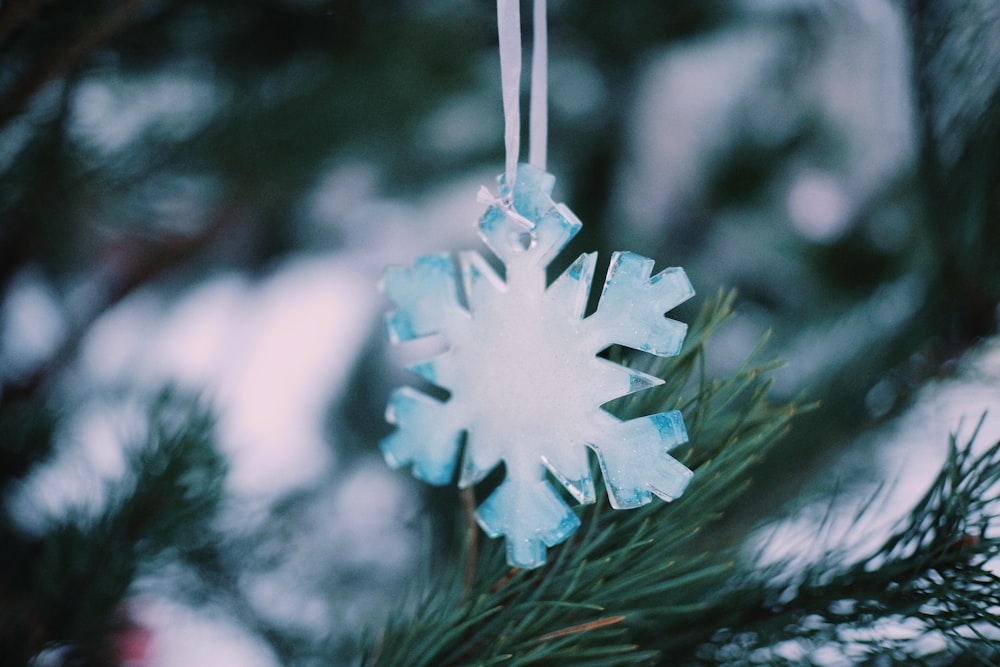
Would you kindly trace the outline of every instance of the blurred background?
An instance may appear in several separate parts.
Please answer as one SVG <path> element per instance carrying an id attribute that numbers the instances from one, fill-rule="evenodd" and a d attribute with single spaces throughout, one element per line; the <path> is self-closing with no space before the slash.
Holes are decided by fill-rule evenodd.
<path id="1" fill-rule="evenodd" d="M 217 415 L 216 444 L 228 468 L 219 513 L 212 519 L 214 578 L 190 584 L 190 563 L 162 554 L 127 585 L 127 614 L 141 665 L 276 665 L 289 661 L 299 643 L 320 640 L 327 655 L 349 660 L 362 629 L 391 613 L 405 587 L 442 546 L 428 526 L 437 506 L 425 487 L 383 464 L 376 442 L 390 430 L 381 415 L 389 389 L 408 380 L 382 338 L 381 317 L 388 305 L 376 289 L 383 268 L 430 251 L 480 247 L 474 224 L 483 209 L 475 194 L 504 168 L 495 4 L 484 0 L 1 0 L 0 5 L 0 408 L 31 400 L 58 414 L 47 457 L 0 488 L 12 535 L 39 535 L 68 516 L 99 515 L 110 501 L 107 482 L 126 473 L 128 444 L 141 434 L 150 393 L 168 383 L 204 395 Z M 789 362 L 776 376 L 775 395 L 822 401 L 758 470 L 759 482 L 734 520 L 744 534 L 770 519 L 770 550 L 785 555 L 832 502 L 849 514 L 879 484 L 892 487 L 884 518 L 901 515 L 944 460 L 949 432 L 968 433 L 987 409 L 984 440 L 1000 436 L 1000 343 L 996 338 L 1000 274 L 1000 5 L 990 0 L 629 0 L 550 0 L 550 170 L 558 179 L 554 198 L 572 207 L 586 227 L 565 253 L 564 262 L 586 250 L 633 250 L 686 271 L 700 295 L 673 315 L 689 322 L 701 302 L 723 288 L 739 288 L 738 314 L 710 346 L 710 373 L 726 373 L 770 330 L 769 355 Z"/>

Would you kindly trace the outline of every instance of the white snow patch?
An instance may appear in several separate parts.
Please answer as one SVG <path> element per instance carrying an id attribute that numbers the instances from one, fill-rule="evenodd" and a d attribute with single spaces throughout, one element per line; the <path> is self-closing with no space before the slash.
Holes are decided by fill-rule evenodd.
<path id="1" fill-rule="evenodd" d="M 66 325 L 61 306 L 53 289 L 37 271 L 27 270 L 18 274 L 8 288 L 8 295 L 0 304 L 0 387 L 4 379 L 11 379 L 30 372 L 51 357 L 66 334 Z"/>
<path id="2" fill-rule="evenodd" d="M 981 416 L 986 415 L 973 449 L 979 452 L 1000 439 L 1000 339 L 991 339 L 964 357 L 954 378 L 931 382 L 920 390 L 912 406 L 906 413 L 863 437 L 850 448 L 824 479 L 826 484 L 835 484 L 837 479 L 862 481 L 837 498 L 831 508 L 830 493 L 820 493 L 822 499 L 799 510 L 795 516 L 763 531 L 756 542 L 766 563 L 790 560 L 792 568 L 812 561 L 832 548 L 843 549 L 845 559 L 867 556 L 888 536 L 890 528 L 905 517 L 930 486 L 947 457 L 949 439 L 954 434 L 960 447 L 965 446 Z M 885 484 L 873 507 L 865 508 L 879 484 Z M 860 524 L 855 520 L 861 509 L 866 509 Z"/>
<path id="3" fill-rule="evenodd" d="M 330 448 L 324 436 L 325 408 L 345 390 L 350 371 L 367 339 L 376 315 L 377 297 L 371 281 L 341 256 L 289 260 L 257 286 L 238 275 L 226 274 L 204 281 L 169 306 L 162 296 L 146 291 L 124 302 L 96 323 L 84 344 L 81 359 L 84 372 L 105 383 L 119 385 L 134 382 L 151 387 L 169 380 L 202 389 L 215 400 L 220 412 L 219 428 L 223 447 L 234 455 L 230 483 L 236 492 L 271 495 L 316 480 L 331 462 Z"/>
<path id="4" fill-rule="evenodd" d="M 477 192 L 484 185 L 496 193 L 496 179 L 502 167 L 475 172 L 440 185 L 416 200 L 399 201 L 381 193 L 380 175 L 375 167 L 361 163 L 346 163 L 333 166 L 317 180 L 316 188 L 306 201 L 303 210 L 305 232 L 322 237 L 333 231 L 338 239 L 350 250 L 352 259 L 362 265 L 373 282 L 377 282 L 388 264 L 409 265 L 420 255 L 483 245 L 477 233 L 477 223 L 487 206 L 477 200 Z"/>
<path id="5" fill-rule="evenodd" d="M 741 126 L 739 103 L 761 92 L 769 67 L 776 62 L 781 46 L 774 31 L 755 29 L 725 31 L 707 38 L 666 50 L 649 63 L 637 86 L 635 113 L 631 120 L 628 146 L 632 159 L 626 164 L 616 205 L 626 212 L 624 218 L 646 237 L 663 233 L 663 221 L 675 209 L 700 195 L 709 172 L 706 166 L 717 154 L 731 144 L 735 135 L 733 129 Z"/>
<path id="6" fill-rule="evenodd" d="M 154 76 L 148 75 L 134 78 L 119 76 L 84 79 L 76 88 L 72 102 L 71 132 L 79 139 L 94 146 L 107 155 L 125 148 L 145 132 L 154 131 L 166 134 L 176 140 L 184 139 L 199 129 L 208 119 L 219 103 L 217 88 L 209 79 L 186 72 L 174 71 Z"/>
<path id="7" fill-rule="evenodd" d="M 831 174 L 808 170 L 804 170 L 795 176 L 793 184 L 789 189 L 787 203 L 788 213 L 794 227 L 809 240 L 826 243 L 837 240 L 848 228 L 852 211 L 852 202 L 836 178 Z"/>
<path id="8" fill-rule="evenodd" d="M 271 649 L 222 614 L 208 609 L 196 610 L 163 600 L 144 599 L 141 605 L 136 605 L 135 619 L 151 631 L 152 637 L 147 658 L 149 667 L 174 667 L 181 665 L 188 667 L 276 667 L 280 664 Z"/>

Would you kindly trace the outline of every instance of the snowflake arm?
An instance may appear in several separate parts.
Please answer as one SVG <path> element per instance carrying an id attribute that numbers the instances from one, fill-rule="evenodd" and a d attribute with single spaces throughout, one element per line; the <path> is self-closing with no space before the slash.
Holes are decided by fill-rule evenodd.
<path id="1" fill-rule="evenodd" d="M 508 562 L 514 566 L 531 569 L 544 564 L 546 548 L 561 542 L 578 528 L 580 520 L 545 480 L 529 481 L 510 479 L 503 482 L 476 511 L 477 522 L 490 537 L 506 536 Z"/>
<path id="2" fill-rule="evenodd" d="M 653 260 L 630 252 L 614 252 L 597 311 L 587 322 L 600 350 L 612 342 L 660 356 L 673 356 L 679 353 L 687 328 L 685 324 L 663 317 L 665 313 L 694 295 L 694 291 L 682 268 L 676 267 L 668 268 L 652 277 Z"/>
<path id="3" fill-rule="evenodd" d="M 622 422 L 609 414 L 597 440 L 592 446 L 597 453 L 605 483 L 609 493 L 609 501 L 615 509 L 628 509 L 650 503 L 652 493 L 668 502 L 681 495 L 693 473 L 667 453 L 671 448 L 687 441 L 687 434 L 679 411 L 669 411 Z"/>
<path id="4" fill-rule="evenodd" d="M 386 269 L 381 288 L 399 307 L 386 315 L 386 331 L 391 342 L 395 344 L 445 331 L 457 316 L 465 312 L 458 303 L 455 282 L 456 276 L 453 262 L 448 254 L 437 254 L 419 257 L 412 268 L 393 266 Z"/>
<path id="5" fill-rule="evenodd" d="M 506 467 L 503 481 L 475 512 L 486 534 L 506 537 L 509 563 L 523 568 L 544 564 L 546 548 L 561 542 L 576 529 L 580 521 L 546 477 L 549 472 L 578 503 L 593 502 L 596 497 L 587 450 L 595 450 L 613 507 L 623 509 L 649 503 L 653 495 L 669 500 L 682 493 L 692 473 L 667 452 L 688 439 L 681 416 L 676 410 L 623 421 L 601 408 L 609 400 L 662 383 L 659 379 L 595 356 L 608 345 L 619 344 L 661 356 L 678 354 L 687 327 L 662 316 L 694 293 L 682 269 L 672 267 L 652 276 L 653 261 L 631 253 L 614 254 L 596 313 L 584 316 L 596 265 L 596 253 L 583 254 L 548 286 L 546 272 L 549 265 L 582 225 L 568 208 L 551 200 L 553 176 L 521 164 L 513 193 L 501 182 L 501 196 L 480 220 L 480 235 L 505 268 L 502 278 L 478 252 L 460 253 L 460 273 L 448 254 L 419 258 L 412 268 L 389 268 L 384 283 L 385 294 L 398 307 L 387 315 L 387 330 L 393 343 L 440 333 L 448 343 L 447 350 L 410 368 L 417 374 L 452 393 L 444 402 L 408 388 L 396 390 L 390 398 L 386 418 L 398 428 L 380 444 L 390 466 L 411 465 L 416 476 L 437 485 L 454 478 L 463 432 L 466 440 L 458 481 L 461 488 L 473 485 L 502 463 Z M 461 288 L 467 308 L 458 299 Z"/>
<path id="6" fill-rule="evenodd" d="M 453 412 L 443 403 L 409 387 L 403 387 L 394 391 L 390 398 L 386 412 L 387 421 L 400 427 L 382 441 L 381 448 L 388 463 L 394 468 L 411 463 L 414 476 L 432 485 L 445 485 L 452 481 L 461 439 L 462 425 L 454 423 Z"/>

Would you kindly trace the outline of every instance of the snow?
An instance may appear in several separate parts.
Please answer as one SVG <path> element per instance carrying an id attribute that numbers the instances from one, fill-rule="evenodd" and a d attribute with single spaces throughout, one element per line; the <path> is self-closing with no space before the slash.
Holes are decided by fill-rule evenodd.
<path id="1" fill-rule="evenodd" d="M 852 212 L 850 199 L 836 177 L 831 174 L 809 170 L 803 170 L 795 178 L 789 190 L 787 199 L 788 215 L 795 229 L 809 240 L 828 243 L 837 240 L 848 228 Z"/>
<path id="2" fill-rule="evenodd" d="M 845 559 L 866 556 L 883 541 L 894 524 L 903 519 L 935 478 L 947 456 L 949 439 L 953 434 L 960 447 L 966 444 L 980 418 L 986 415 L 973 449 L 979 452 L 1000 439 L 1000 414 L 996 409 L 1000 388 L 1000 339 L 991 339 L 969 352 L 960 362 L 953 377 L 932 381 L 920 389 L 912 405 L 899 417 L 864 435 L 845 452 L 810 492 L 818 495 L 822 500 L 798 509 L 794 515 L 762 532 L 755 544 L 762 549 L 763 563 L 773 563 L 788 559 L 793 565 L 811 562 L 832 548 L 843 550 Z M 834 511 L 830 513 L 830 497 L 838 498 Z M 863 508 L 864 512 L 859 522 L 856 517 Z"/>
<path id="3" fill-rule="evenodd" d="M 162 294 L 146 291 L 135 295 L 95 323 L 81 351 L 82 372 L 109 386 L 132 382 L 151 388 L 168 381 L 206 391 L 220 411 L 220 436 L 224 449 L 232 455 L 231 488 L 236 494 L 276 496 L 292 488 L 316 482 L 333 462 L 332 451 L 323 432 L 327 406 L 345 391 L 348 375 L 366 342 L 377 315 L 377 296 L 370 279 L 345 257 L 299 257 L 279 265 L 261 282 L 254 284 L 238 274 L 222 274 L 199 283 L 168 304 Z"/>
<path id="4" fill-rule="evenodd" d="M 182 139 L 195 133 L 210 117 L 220 102 L 218 90 L 209 78 L 179 69 L 153 75 L 145 74 L 140 77 L 114 76 L 88 78 L 77 86 L 74 93 L 71 132 L 83 142 L 106 154 L 120 152 L 145 132 L 155 132 L 166 135 L 173 139 Z"/>
<path id="5" fill-rule="evenodd" d="M 39 272 L 30 270 L 19 273 L 9 287 L 9 293 L 2 302 L 0 310 L 0 392 L 4 381 L 14 380 L 35 370 L 36 366 L 50 358 L 64 338 L 67 329 L 64 314 L 56 292 Z"/>
<path id="6" fill-rule="evenodd" d="M 641 240 L 663 234 L 665 221 L 669 221 L 683 207 L 702 196 L 711 169 L 705 168 L 736 138 L 744 112 L 740 105 L 751 97 L 761 97 L 768 68 L 775 65 L 781 52 L 780 33 L 755 27 L 748 30 L 730 30 L 687 44 L 671 47 L 658 54 L 649 62 L 639 80 L 635 110 L 631 116 L 627 146 L 631 156 L 625 163 L 625 171 L 618 180 L 621 185 L 616 204 L 625 214 L 622 223 Z M 703 165 L 696 170 L 687 165 Z"/>
<path id="7" fill-rule="evenodd" d="M 313 521 L 318 530 L 298 544 L 304 554 L 276 577 L 247 583 L 254 604 L 314 629 L 331 609 L 316 602 L 331 596 L 318 586 L 304 595 L 289 590 L 307 561 L 333 558 L 347 570 L 370 567 L 342 589 L 344 627 L 391 607 L 420 547 L 410 524 L 416 515 L 410 482 L 370 461 L 341 469 L 337 428 L 328 433 L 329 407 L 351 396 L 350 378 L 362 353 L 380 337 L 379 316 L 387 304 L 373 289 L 383 265 L 407 263 L 431 250 L 476 247 L 474 220 L 483 212 L 474 192 L 493 179 L 493 169 L 456 178 L 419 197 L 385 194 L 376 165 L 359 162 L 333 164 L 318 180 L 297 221 L 300 245 L 342 242 L 337 252 L 287 258 L 258 276 L 224 270 L 178 291 L 160 284 L 141 290 L 110 310 L 90 330 L 74 372 L 86 390 L 68 424 L 58 460 L 38 472 L 12 505 L 29 524 L 58 513 L 69 503 L 101 504 L 100 479 L 122 473 L 121 445 L 136 431 L 136 405 L 114 403 L 114 391 L 126 386 L 154 387 L 169 379 L 204 391 L 219 406 L 222 447 L 231 459 L 230 493 L 266 503 L 333 478 Z M 672 45 L 644 62 L 628 127 L 626 168 L 614 176 L 617 219 L 609 234 L 633 247 L 663 237 L 684 209 L 704 196 L 713 161 L 748 136 L 764 145 L 778 145 L 806 113 L 818 113 L 844 142 L 842 163 L 795 165 L 774 193 L 774 201 L 735 221 L 742 236 L 725 235 L 705 253 L 726 267 L 707 284 L 730 284 L 736 268 L 752 262 L 780 286 L 794 283 L 793 258 L 763 255 L 774 234 L 761 234 L 757 221 L 784 217 L 805 240 L 829 243 L 848 231 L 853 213 L 910 166 L 916 144 L 902 13 L 888 1 L 873 0 L 828 13 L 823 48 L 802 81 L 782 81 L 776 73 L 789 52 L 782 31 L 749 19 L 743 27 Z M 950 431 L 960 423 L 963 437 L 1000 393 L 1000 343 L 990 340 L 964 360 L 955 378 L 928 384 L 912 408 L 848 452 L 830 476 L 863 479 L 817 541 L 816 526 L 827 505 L 806 507 L 770 535 L 767 557 L 815 556 L 824 546 L 849 544 L 852 513 L 879 478 L 896 480 L 876 516 L 880 526 L 902 515 L 938 471 Z M 145 132 L 185 138 L 207 123 L 223 100 L 209 78 L 182 70 L 139 81 L 99 76 L 82 81 L 72 101 L 71 135 L 103 154 L 123 152 Z M 794 393 L 869 337 L 898 327 L 915 314 L 925 286 L 919 280 L 905 279 L 885 287 L 838 320 L 807 329 L 779 355 L 791 360 L 778 389 Z M 157 636 L 154 665 L 273 665 L 277 658 L 218 610 L 193 610 L 166 600 L 153 600 L 147 620 Z M 42 277 L 19 275 L 0 315 L 0 380 L 28 372 L 55 349 L 66 331 L 62 307 Z M 488 146 L 489 127 L 499 127 L 499 108 L 475 92 L 448 98 L 423 126 L 427 146 L 445 158 L 468 156 Z M 553 113 L 576 118 L 597 114 L 610 98 L 608 86 L 583 57 L 552 64 Z M 0 140 L 0 166 L 9 164 L 29 135 L 15 124 Z M 731 348 L 737 357 L 756 341 L 762 322 L 744 317 Z M 186 200 L 212 195 L 212 183 L 177 183 L 165 199 Z M 895 395 L 885 383 L 869 394 L 872 413 L 888 411 Z M 980 445 L 1000 438 L 1000 414 L 988 414 Z M 812 0 L 770 0 L 770 10 L 823 5 Z M 764 3 L 744 2 L 749 14 L 764 15 Z M 37 104 L 55 104 L 57 89 L 50 89 Z M 802 646 L 788 645 L 775 650 L 801 656 Z M 900 233 L 888 230 L 885 243 L 898 245 Z M 190 208 L 181 207 L 171 217 L 191 218 Z"/>
<path id="8" fill-rule="evenodd" d="M 277 667 L 280 663 L 269 647 L 240 627 L 221 611 L 205 608 L 196 610 L 166 601 L 143 598 L 140 603 L 134 604 L 136 620 L 151 631 L 152 636 L 146 657 L 147 667 L 174 667 L 181 665 L 188 667 Z"/>
<path id="9" fill-rule="evenodd" d="M 240 581 L 257 612 L 265 618 L 317 632 L 352 635 L 358 624 L 375 618 L 397 603 L 425 535 L 415 528 L 412 484 L 375 460 L 338 467 L 338 442 L 344 425 L 329 426 L 330 407 L 351 398 L 350 380 L 364 349 L 382 338 L 381 319 L 386 303 L 375 287 L 386 263 L 409 260 L 418 250 L 475 243 L 475 220 L 482 208 L 474 194 L 484 180 L 473 174 L 406 205 L 382 196 L 376 173 L 361 164 L 337 166 L 318 180 L 312 207 L 304 211 L 305 223 L 317 229 L 326 224 L 337 227 L 346 242 L 344 251 L 289 256 L 258 276 L 223 270 L 180 289 L 155 284 L 137 291 L 108 311 L 90 328 L 64 389 L 78 408 L 68 417 L 58 457 L 37 472 L 11 502 L 13 510 L 29 528 L 79 505 L 96 510 L 104 502 L 102 481 L 123 473 L 123 445 L 134 441 L 141 424 L 141 405 L 117 398 L 170 381 L 202 392 L 219 411 L 219 441 L 231 464 L 227 490 L 247 515 L 224 517 L 240 526 L 259 519 L 261 509 L 293 492 L 326 484 L 302 533 L 276 569 Z M 195 610 L 164 597 L 160 594 L 138 602 L 155 637 L 152 665 L 273 665 L 276 659 L 222 610 Z M 31 315 L 39 304 L 35 285 L 27 292 L 37 302 L 30 308 L 18 307 L 17 323 L 29 314 L 34 326 L 52 328 L 55 319 Z"/>

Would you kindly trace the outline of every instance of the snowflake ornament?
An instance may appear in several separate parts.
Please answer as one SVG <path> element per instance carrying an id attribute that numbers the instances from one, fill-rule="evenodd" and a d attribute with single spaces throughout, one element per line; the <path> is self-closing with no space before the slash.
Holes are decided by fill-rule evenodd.
<path id="1" fill-rule="evenodd" d="M 398 428 L 380 443 L 386 459 L 393 468 L 411 464 L 414 476 L 437 486 L 452 482 L 464 434 L 465 446 L 458 483 L 462 489 L 477 483 L 502 462 L 506 472 L 504 480 L 476 511 L 477 521 L 490 537 L 506 536 L 507 558 L 512 567 L 533 568 L 545 563 L 546 548 L 564 541 L 579 525 L 579 519 L 548 480 L 546 470 L 581 504 L 596 500 L 587 449 L 595 450 L 613 508 L 624 509 L 647 504 L 653 494 L 669 501 L 682 493 L 693 473 L 667 452 L 688 439 L 680 412 L 672 411 L 621 421 L 600 406 L 621 396 L 660 384 L 663 380 L 595 356 L 614 343 L 664 357 L 678 354 L 687 326 L 663 315 L 695 293 L 682 268 L 668 268 L 651 277 L 653 260 L 628 252 L 614 253 L 596 313 L 584 317 L 598 253 L 585 253 L 548 286 L 546 268 L 583 225 L 567 207 L 550 199 L 555 177 L 530 165 L 520 164 L 511 196 L 501 176 L 500 196 L 478 222 L 481 237 L 506 268 L 502 279 L 477 251 L 460 252 L 458 268 L 449 253 L 419 257 L 412 268 L 389 267 L 382 282 L 386 296 L 398 307 L 386 316 L 387 331 L 393 344 L 442 333 L 448 350 L 409 368 L 420 376 L 452 394 L 445 402 L 406 386 L 392 392 L 385 417 Z"/>

